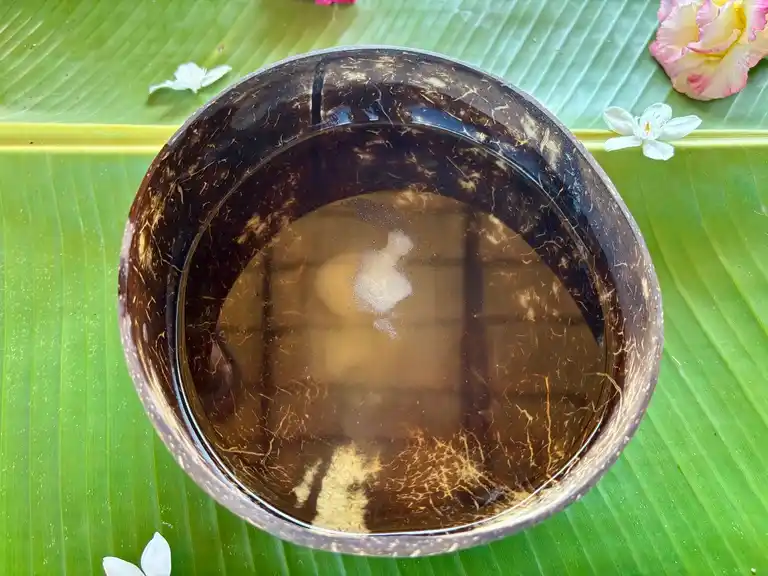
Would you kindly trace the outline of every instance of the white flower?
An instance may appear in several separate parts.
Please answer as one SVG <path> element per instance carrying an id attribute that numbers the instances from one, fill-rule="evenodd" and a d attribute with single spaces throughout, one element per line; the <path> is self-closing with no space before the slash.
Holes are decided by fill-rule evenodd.
<path id="1" fill-rule="evenodd" d="M 149 91 L 150 94 L 161 88 L 170 88 L 174 90 L 184 90 L 188 89 L 196 93 L 202 88 L 210 85 L 217 81 L 233 69 L 227 65 L 219 66 L 210 70 L 201 67 L 194 63 L 190 63 L 180 64 L 175 73 L 173 80 L 168 80 L 162 83 L 150 86 Z"/>
<path id="2" fill-rule="evenodd" d="M 633 116 L 627 111 L 618 107 L 609 107 L 604 112 L 604 119 L 610 128 L 621 136 L 609 139 L 605 143 L 605 151 L 612 151 L 632 147 L 642 146 L 644 155 L 649 158 L 657 160 L 669 160 L 674 154 L 674 149 L 672 145 L 662 141 L 678 140 L 686 136 L 698 128 L 702 121 L 698 116 L 693 115 L 672 119 L 672 109 L 667 104 L 657 103 L 648 107 L 639 118 Z"/>
<path id="3" fill-rule="evenodd" d="M 143 551 L 140 562 L 141 569 L 134 565 L 118 558 L 112 557 L 104 557 L 103 566 L 106 576 L 171 576 L 171 551 L 168 543 L 157 531 Z"/>

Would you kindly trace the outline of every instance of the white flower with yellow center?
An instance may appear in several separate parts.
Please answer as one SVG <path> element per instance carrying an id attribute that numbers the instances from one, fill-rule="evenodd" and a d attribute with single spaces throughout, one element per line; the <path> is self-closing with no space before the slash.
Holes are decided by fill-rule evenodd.
<path id="1" fill-rule="evenodd" d="M 646 157 L 657 160 L 669 160 L 674 154 L 674 148 L 668 141 L 678 140 L 688 135 L 700 126 L 702 120 L 697 116 L 693 115 L 677 118 L 672 118 L 672 110 L 667 104 L 657 103 L 648 107 L 640 117 L 635 117 L 627 111 L 618 107 L 607 108 L 604 113 L 604 118 L 609 127 L 621 136 L 608 139 L 605 144 L 605 151 L 611 151 L 642 146 L 643 152 Z"/>

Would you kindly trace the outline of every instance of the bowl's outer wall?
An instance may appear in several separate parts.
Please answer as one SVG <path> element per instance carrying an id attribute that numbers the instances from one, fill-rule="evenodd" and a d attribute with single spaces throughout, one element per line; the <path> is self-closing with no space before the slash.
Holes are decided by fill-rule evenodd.
<path id="1" fill-rule="evenodd" d="M 340 552 L 373 555 L 428 555 L 469 547 L 515 532 L 555 513 L 584 494 L 612 464 L 639 424 L 656 383 L 663 340 L 660 290 L 649 255 L 638 229 L 605 173 L 559 122 L 528 96 L 471 67 L 429 53 L 379 47 L 339 49 L 292 58 L 247 77 L 206 105 L 176 133 L 151 165 L 136 196 L 125 231 L 119 269 L 119 309 L 122 337 L 129 369 L 143 403 L 158 432 L 184 470 L 217 501 L 256 526 L 298 544 Z M 457 120 L 455 127 L 442 123 L 441 128 L 451 130 L 519 166 L 522 171 L 537 179 L 584 241 L 599 271 L 615 289 L 604 306 L 608 320 L 623 334 L 623 388 L 621 399 L 592 447 L 556 486 L 545 491 L 529 506 L 500 516 L 471 529 L 436 535 L 356 535 L 299 526 L 241 493 L 199 449 L 174 392 L 178 383 L 175 348 L 175 306 L 184 262 L 199 229 L 227 193 L 261 164 L 296 141 L 347 124 L 390 122 L 404 127 L 430 124 L 417 110 L 436 110 Z M 504 220 L 499 199 L 479 198 L 476 203 L 487 208 Z M 289 201 L 279 208 L 290 220 L 298 216 Z M 362 113 L 373 108 L 379 115 Z"/>

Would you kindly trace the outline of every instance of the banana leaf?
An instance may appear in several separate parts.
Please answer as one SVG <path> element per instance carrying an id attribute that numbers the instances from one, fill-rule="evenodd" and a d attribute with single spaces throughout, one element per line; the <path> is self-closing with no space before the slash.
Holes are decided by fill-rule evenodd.
<path id="1" fill-rule="evenodd" d="M 748 89 L 733 98 L 707 103 L 695 102 L 674 92 L 667 77 L 650 56 L 647 48 L 655 33 L 660 0 L 358 0 L 356 5 L 315 6 L 313 0 L 109 0 L 5 1 L 0 3 L 0 121 L 178 124 L 227 83 L 266 64 L 294 54 L 340 45 L 382 44 L 432 50 L 473 63 L 535 95 L 569 127 L 602 128 L 601 113 L 609 104 L 639 111 L 657 101 L 667 101 L 679 116 L 694 113 L 704 118 L 704 128 L 768 128 L 768 66 L 764 63 L 752 70 Z M 227 63 L 234 69 L 223 81 L 197 95 L 160 91 L 148 98 L 148 87 L 171 78 L 177 66 L 189 60 L 208 68 Z"/>
<path id="2" fill-rule="evenodd" d="M 315 7 L 310 0 L 169 1 L 135 0 L 0 1 L 0 575 L 101 574 L 101 557 L 115 555 L 135 562 L 156 529 L 171 542 L 174 574 L 409 575 L 750 574 L 768 569 L 768 502 L 762 482 L 768 466 L 768 175 L 768 65 L 753 69 L 748 89 L 734 97 L 709 104 L 680 97 L 646 51 L 656 25 L 657 0 L 359 0 L 355 7 Z M 315 552 L 285 543 L 249 526 L 218 506 L 189 480 L 154 434 L 136 396 L 124 364 L 116 317 L 117 256 L 128 207 L 150 160 L 179 123 L 228 81 L 194 95 L 162 91 L 148 98 L 146 87 L 171 77 L 177 65 L 190 60 L 205 66 L 232 65 L 229 81 L 287 55 L 328 46 L 359 43 L 401 45 L 438 51 L 476 64 L 535 94 L 584 140 L 613 179 L 646 237 L 660 279 L 665 307 L 666 344 L 659 384 L 645 421 L 619 461 L 585 498 L 543 524 L 485 547 L 428 559 L 368 559 Z M 610 104 L 637 111 L 656 101 L 670 102 L 677 115 L 699 114 L 706 129 L 680 144 L 670 162 L 651 162 L 636 150 L 602 153 L 601 111 Z"/>
<path id="3" fill-rule="evenodd" d="M 146 144 L 87 146 L 60 144 L 0 149 L 0 287 L 1 411 L 0 418 L 0 574 L 99 574 L 101 557 L 112 554 L 135 560 L 156 529 L 171 542 L 176 574 L 397 574 L 487 573 L 492 574 L 584 574 L 743 573 L 765 564 L 768 503 L 760 482 L 768 466 L 768 388 L 764 385 L 768 374 L 768 162 L 768 137 L 744 142 L 727 138 L 692 139 L 667 163 L 649 161 L 636 150 L 595 154 L 618 187 L 645 235 L 660 278 L 666 315 L 666 346 L 658 388 L 639 434 L 604 480 L 581 501 L 540 526 L 485 547 L 447 556 L 416 560 L 361 559 L 314 552 L 284 543 L 249 526 L 215 504 L 187 479 L 155 436 L 141 408 L 124 365 L 117 327 L 115 271 L 125 214 L 151 156 L 154 135 L 150 129 Z M 585 133 L 586 142 L 596 149 L 599 137 Z"/>

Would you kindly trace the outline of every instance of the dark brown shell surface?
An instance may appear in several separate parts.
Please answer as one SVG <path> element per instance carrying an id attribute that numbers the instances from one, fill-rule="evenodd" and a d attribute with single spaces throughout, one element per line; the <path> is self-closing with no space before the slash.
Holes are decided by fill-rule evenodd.
<path id="1" fill-rule="evenodd" d="M 635 224 L 607 176 L 567 130 L 529 96 L 478 70 L 433 54 L 402 49 L 373 47 L 340 49 L 300 56 L 261 70 L 228 89 L 195 114 L 172 138 L 149 168 L 130 211 L 122 247 L 119 274 L 119 309 L 121 332 L 129 368 L 142 401 L 156 429 L 183 469 L 215 500 L 259 528 L 296 543 L 338 552 L 373 555 L 416 556 L 447 552 L 483 543 L 518 531 L 549 516 L 582 496 L 615 460 L 640 423 L 656 381 L 663 339 L 660 292 L 648 251 Z M 292 143 L 327 133 L 336 135 L 338 145 L 330 147 L 322 169 L 343 172 L 340 167 L 373 161 L 379 170 L 357 171 L 365 177 L 342 178 L 324 194 L 295 198 L 289 186 L 263 192 L 256 214 L 242 213 L 244 241 L 238 245 L 247 257 L 275 232 L 247 227 L 253 217 L 283 225 L 324 204 L 371 191 L 397 188 L 415 180 L 426 181 L 439 190 L 441 179 L 463 182 L 467 202 L 489 212 L 515 230 L 527 230 L 526 240 L 535 248 L 536 226 L 556 225 L 549 221 L 534 218 L 504 190 L 511 180 L 522 176 L 538 183 L 566 224 L 577 233 L 601 279 L 613 288 L 607 302 L 584 300 L 622 336 L 622 395 L 594 443 L 562 479 L 526 505 L 469 528 L 434 534 L 352 534 L 302 526 L 265 503 L 243 493 L 207 456 L 196 439 L 179 392 L 176 313 L 184 266 L 202 228 L 236 187 L 279 154 L 289 153 Z M 433 159 L 434 165 L 412 165 L 419 175 L 385 169 L 398 147 L 375 134 L 380 126 L 398 127 L 402 138 L 418 139 L 429 148 L 428 127 L 451 133 L 501 159 L 499 169 L 474 177 L 471 155 Z M 365 150 L 344 147 L 343 132 L 355 126 L 372 130 Z M 574 267 L 566 284 L 576 286 L 587 282 L 585 273 Z M 294 177 L 310 177 L 309 168 L 298 166 Z M 514 174 L 503 167 L 506 162 L 516 167 Z M 211 270 L 211 274 L 227 274 L 226 270 Z"/>

